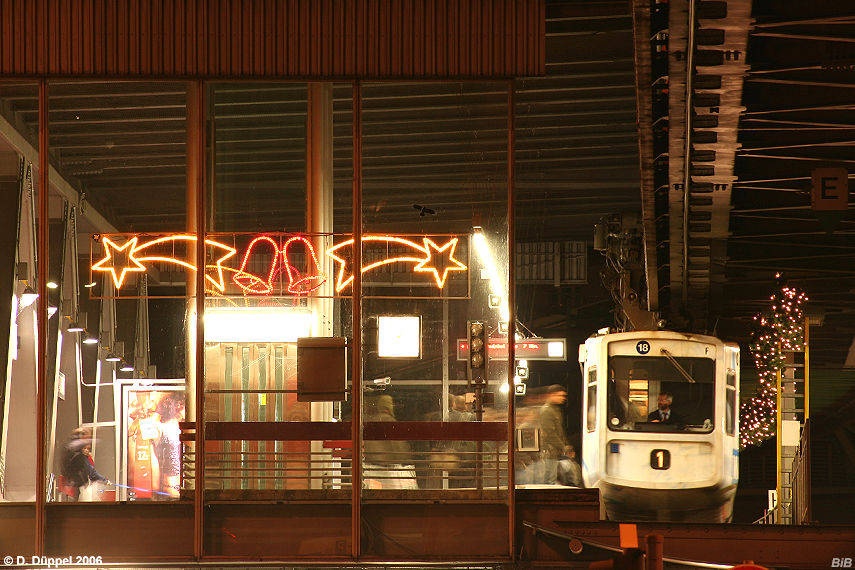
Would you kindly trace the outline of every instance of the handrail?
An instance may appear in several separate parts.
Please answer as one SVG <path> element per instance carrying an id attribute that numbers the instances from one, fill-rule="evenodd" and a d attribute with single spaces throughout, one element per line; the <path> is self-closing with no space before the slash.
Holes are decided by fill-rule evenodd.
<path id="1" fill-rule="evenodd" d="M 774 524 L 775 520 L 775 509 L 766 509 L 763 516 L 759 518 L 752 522 L 752 524 Z"/>
<path id="2" fill-rule="evenodd" d="M 549 536 L 569 541 L 575 540 L 587 545 L 604 550 L 616 553 L 622 553 L 623 549 L 589 539 L 576 536 L 555 531 L 527 521 L 523 521 L 522 525 Z M 661 561 L 675 564 L 679 564 L 696 568 L 704 568 L 722 570 L 730 570 L 734 565 L 728 564 L 711 563 L 682 559 L 663 557 Z"/>
<path id="3" fill-rule="evenodd" d="M 205 424 L 205 441 L 251 440 L 258 441 L 296 441 L 349 440 L 351 433 L 351 422 L 230 422 L 212 421 Z M 385 422 L 368 422 L 363 424 L 363 440 L 446 441 L 489 441 L 504 442 L 507 438 L 507 422 L 421 422 L 407 421 Z M 182 441 L 191 441 L 194 436 L 193 431 L 195 425 L 189 422 L 180 422 Z"/>

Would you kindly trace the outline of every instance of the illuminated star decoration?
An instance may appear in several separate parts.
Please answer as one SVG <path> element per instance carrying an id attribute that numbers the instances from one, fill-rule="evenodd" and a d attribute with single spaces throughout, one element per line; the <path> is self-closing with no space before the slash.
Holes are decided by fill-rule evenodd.
<path id="1" fill-rule="evenodd" d="M 360 272 L 364 273 L 380 266 L 398 262 L 412 262 L 417 264 L 413 271 L 424 272 L 432 272 L 438 287 L 443 289 L 448 271 L 464 271 L 468 267 L 452 257 L 458 238 L 454 237 L 440 247 L 428 238 L 423 238 L 424 245 L 402 238 L 391 236 L 362 236 L 362 242 L 364 248 L 366 244 L 377 244 L 388 248 L 394 244 L 413 250 L 413 256 L 407 255 L 383 258 L 360 268 Z M 342 249 L 352 248 L 356 240 L 350 239 L 330 247 L 326 252 L 334 261 L 340 264 L 335 289 L 338 293 L 351 283 L 354 276 L 348 272 L 348 263 L 346 254 L 340 253 Z M 443 266 L 442 273 L 435 267 L 428 265 L 432 258 L 432 249 L 447 256 L 447 262 Z"/>
<path id="2" fill-rule="evenodd" d="M 117 246 L 113 241 L 105 237 L 103 241 L 105 253 L 105 257 L 90 268 L 95 271 L 107 271 L 111 272 L 116 289 L 120 289 L 125 278 L 127 272 L 143 272 L 147 269 L 134 257 L 133 253 L 137 243 L 137 236 L 131 239 L 121 246 Z M 119 254 L 118 259 L 114 254 Z"/>
<path id="3" fill-rule="evenodd" d="M 757 327 L 754 333 L 750 347 L 758 370 L 759 384 L 755 392 L 747 403 L 742 404 L 740 412 L 740 443 L 742 448 L 761 443 L 767 439 L 776 435 L 777 387 L 777 373 L 784 367 L 786 351 L 799 351 L 804 349 L 804 318 L 802 305 L 807 299 L 806 295 L 792 287 L 784 286 L 770 297 L 771 305 L 770 309 L 754 317 Z"/>
<path id="4" fill-rule="evenodd" d="M 419 272 L 433 272 L 436 283 L 439 288 L 443 288 L 449 271 L 463 271 L 468 268 L 454 257 L 454 253 L 458 240 L 456 237 L 451 239 L 441 247 L 437 246 L 430 238 L 423 238 L 428 257 L 415 266 L 414 271 Z M 440 270 L 436 268 L 437 263 L 428 264 L 433 260 L 433 251 L 439 254 L 445 254 L 445 256 L 437 256 L 442 262 L 442 274 L 440 277 Z"/>
<path id="5" fill-rule="evenodd" d="M 111 271 L 117 290 L 121 287 L 128 271 L 144 272 L 147 268 L 141 263 L 154 261 L 177 264 L 195 271 L 197 267 L 191 263 L 175 257 L 159 255 L 146 255 L 147 251 L 156 246 L 166 244 L 174 249 L 175 243 L 184 242 L 195 244 L 197 236 L 180 234 L 161 237 L 138 245 L 138 236 L 134 236 L 119 248 L 110 238 L 104 237 L 105 257 L 90 268 L 95 271 Z M 236 249 L 210 239 L 206 239 L 205 243 L 212 248 L 223 252 L 214 265 L 205 265 L 206 272 L 205 277 L 220 294 L 225 290 L 225 281 L 223 275 L 224 268 L 222 264 L 236 253 Z M 120 265 L 118 273 L 111 249 L 120 252 L 127 252 L 127 263 Z M 216 271 L 215 276 L 208 273 L 208 268 Z"/>

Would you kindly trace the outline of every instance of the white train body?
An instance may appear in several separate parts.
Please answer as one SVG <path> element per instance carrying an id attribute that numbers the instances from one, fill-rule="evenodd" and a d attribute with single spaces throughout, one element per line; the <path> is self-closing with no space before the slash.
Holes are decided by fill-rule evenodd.
<path id="1" fill-rule="evenodd" d="M 713 337 L 664 331 L 636 331 L 591 336 L 580 349 L 579 359 L 583 372 L 582 469 L 585 486 L 599 488 L 608 518 L 615 520 L 723 522 L 730 520 L 738 478 L 739 347 Z M 671 414 L 677 421 L 665 423 L 649 415 L 657 410 L 659 393 L 672 395 Z"/>

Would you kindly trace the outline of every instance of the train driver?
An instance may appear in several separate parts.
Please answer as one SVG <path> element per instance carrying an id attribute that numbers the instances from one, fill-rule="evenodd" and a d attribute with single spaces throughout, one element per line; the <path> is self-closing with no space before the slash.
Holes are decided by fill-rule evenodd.
<path id="1" fill-rule="evenodd" d="M 668 392 L 660 392 L 658 396 L 658 408 L 648 415 L 648 422 L 656 422 L 669 424 L 684 425 L 684 422 L 680 416 L 672 410 L 671 405 L 673 401 L 673 396 Z"/>

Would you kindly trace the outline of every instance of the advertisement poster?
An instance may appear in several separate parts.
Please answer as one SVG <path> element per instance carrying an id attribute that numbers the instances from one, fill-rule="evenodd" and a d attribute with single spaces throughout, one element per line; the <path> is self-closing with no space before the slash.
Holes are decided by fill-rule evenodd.
<path id="1" fill-rule="evenodd" d="M 123 430 L 126 438 L 125 447 L 125 469 L 124 500 L 160 501 L 178 499 L 180 490 L 181 450 L 179 422 L 185 421 L 185 393 L 183 385 L 160 385 L 134 386 L 124 385 L 123 390 Z"/>

